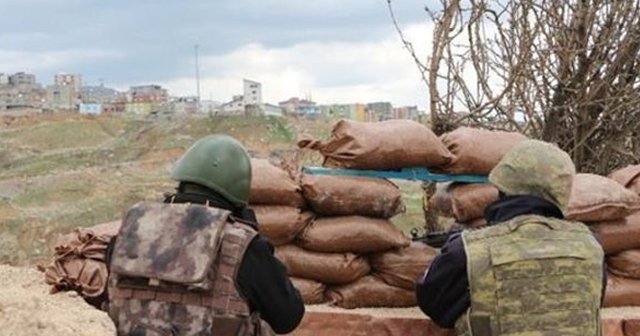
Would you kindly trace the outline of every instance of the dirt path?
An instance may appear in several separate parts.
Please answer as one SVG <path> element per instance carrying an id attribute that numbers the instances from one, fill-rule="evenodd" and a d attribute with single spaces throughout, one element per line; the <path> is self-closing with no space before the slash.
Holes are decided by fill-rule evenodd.
<path id="1" fill-rule="evenodd" d="M 72 335 L 85 336 L 115 336 L 115 329 L 112 322 L 106 314 L 88 305 L 74 292 L 66 292 L 53 295 L 48 294 L 49 288 L 44 282 L 42 274 L 33 269 L 0 265 L 0 328 L 0 334 L 16 336 L 67 336 Z"/>

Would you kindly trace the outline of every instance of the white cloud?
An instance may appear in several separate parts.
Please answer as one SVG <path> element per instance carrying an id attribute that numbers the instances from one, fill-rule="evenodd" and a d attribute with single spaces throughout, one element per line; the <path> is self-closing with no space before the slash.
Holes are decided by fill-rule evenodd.
<path id="1" fill-rule="evenodd" d="M 124 57 L 124 53 L 112 51 L 96 49 L 72 49 L 51 51 L 39 52 L 31 52 L 12 50 L 4 50 L 0 49 L 0 70 L 7 73 L 18 72 L 22 71 L 31 73 L 35 72 L 44 71 L 58 72 L 67 69 L 72 68 L 82 63 L 86 63 L 99 60 L 116 59 Z"/>
<path id="2" fill-rule="evenodd" d="M 282 48 L 268 48 L 260 44 L 248 44 L 222 55 L 206 56 L 201 57 L 201 98 L 228 101 L 233 94 L 240 94 L 242 90 L 242 78 L 257 80 L 263 84 L 263 93 L 265 101 L 277 103 L 290 97 L 311 94 L 313 99 L 320 103 L 337 103 L 389 101 L 396 105 L 418 105 L 423 109 L 427 104 L 427 90 L 409 53 L 404 49 L 398 36 L 393 32 L 375 42 L 364 41 L 359 43 L 335 42 L 305 42 Z M 413 43 L 419 57 L 424 61 L 431 47 L 432 26 L 427 24 L 414 24 L 405 28 L 405 34 Z M 178 78 L 162 83 L 175 95 L 194 95 L 196 88 L 195 78 Z"/>

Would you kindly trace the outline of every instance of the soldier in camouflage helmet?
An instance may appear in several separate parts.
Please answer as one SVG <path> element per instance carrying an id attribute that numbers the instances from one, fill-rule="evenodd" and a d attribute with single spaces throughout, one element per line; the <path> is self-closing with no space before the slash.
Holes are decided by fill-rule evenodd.
<path id="1" fill-rule="evenodd" d="M 416 291 L 420 308 L 439 325 L 446 328 L 456 328 L 458 335 L 601 335 L 599 311 L 605 284 L 602 249 L 584 224 L 565 220 L 564 215 L 568 205 L 575 169 L 570 157 L 556 146 L 538 140 L 526 140 L 515 146 L 490 173 L 489 180 L 500 192 L 499 200 L 489 206 L 484 213 L 489 226 L 481 229 L 464 231 L 451 237 L 418 284 Z"/>
<path id="2" fill-rule="evenodd" d="M 138 203 L 129 210 L 124 219 L 119 233 L 108 248 L 109 282 L 109 314 L 116 326 L 119 335 L 208 335 L 233 336 L 267 335 L 290 332 L 299 324 L 304 313 L 304 306 L 300 295 L 288 278 L 285 267 L 274 257 L 271 243 L 257 233 L 255 215 L 247 205 L 251 181 L 250 160 L 244 147 L 231 136 L 213 135 L 200 139 L 186 152 L 173 169 L 172 178 L 179 182 L 176 193 L 167 196 L 164 203 Z"/>

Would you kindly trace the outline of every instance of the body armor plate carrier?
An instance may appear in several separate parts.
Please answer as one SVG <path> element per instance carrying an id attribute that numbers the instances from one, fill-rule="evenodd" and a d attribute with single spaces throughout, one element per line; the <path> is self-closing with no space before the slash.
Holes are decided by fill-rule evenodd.
<path id="1" fill-rule="evenodd" d="M 109 313 L 116 325 L 119 335 L 153 336 L 158 335 L 206 335 L 237 336 L 269 334 L 268 327 L 262 327 L 258 314 L 252 314 L 247 303 L 238 290 L 236 276 L 247 247 L 257 233 L 252 227 L 232 221 L 229 211 L 198 205 L 178 204 L 138 203 L 128 211 L 117 238 L 110 267 L 109 290 Z"/>

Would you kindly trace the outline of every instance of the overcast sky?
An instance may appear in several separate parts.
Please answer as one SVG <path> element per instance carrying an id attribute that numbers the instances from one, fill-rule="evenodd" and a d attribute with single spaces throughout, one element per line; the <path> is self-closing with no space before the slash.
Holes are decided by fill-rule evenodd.
<path id="1" fill-rule="evenodd" d="M 39 82 L 50 85 L 56 72 L 82 73 L 85 85 L 97 85 L 102 81 L 107 86 L 124 89 L 132 85 L 156 83 L 167 87 L 173 95 L 196 95 L 194 45 L 199 44 L 201 87 L 202 98 L 224 101 L 241 92 L 243 77 L 262 82 L 264 100 L 275 103 L 292 97 L 310 95 L 318 103 L 338 103 L 390 101 L 395 105 L 418 105 L 423 109 L 427 104 L 426 89 L 409 54 L 404 50 L 388 14 L 386 0 L 81 0 L 0 0 L 0 73 L 26 72 L 35 73 Z M 403 29 L 424 57 L 430 44 L 431 27 L 424 9 L 425 4 L 434 4 L 434 0 L 393 0 L 396 15 Z"/>

